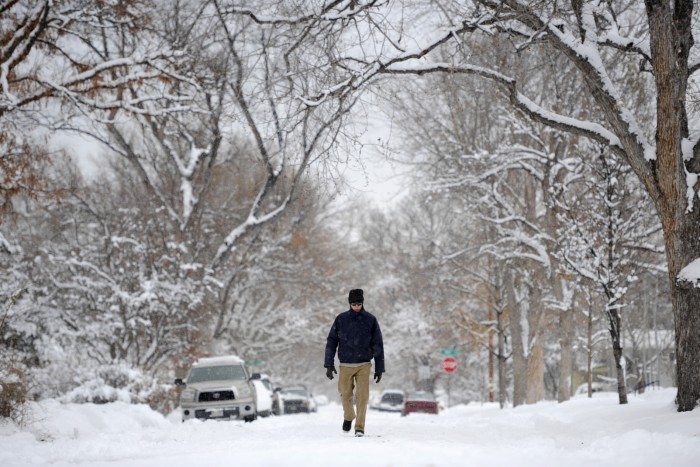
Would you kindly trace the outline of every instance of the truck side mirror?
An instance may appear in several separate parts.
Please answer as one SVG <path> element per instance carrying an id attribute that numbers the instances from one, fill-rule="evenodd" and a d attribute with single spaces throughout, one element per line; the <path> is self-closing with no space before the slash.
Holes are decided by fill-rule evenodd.
<path id="1" fill-rule="evenodd" d="M 185 386 L 187 384 L 181 379 L 183 378 L 178 378 L 174 380 L 174 384 L 181 386 Z"/>
<path id="2" fill-rule="evenodd" d="M 254 373 L 251 375 L 251 379 L 254 380 L 260 380 L 261 378 L 261 377 L 260 373 Z"/>

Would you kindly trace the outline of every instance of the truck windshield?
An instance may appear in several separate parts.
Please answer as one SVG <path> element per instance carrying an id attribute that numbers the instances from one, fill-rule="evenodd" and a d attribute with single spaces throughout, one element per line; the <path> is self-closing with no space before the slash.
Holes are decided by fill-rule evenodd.
<path id="1" fill-rule="evenodd" d="M 245 369 L 239 365 L 229 365 L 227 366 L 218 366 L 194 368 L 191 371 L 187 380 L 188 384 L 209 381 L 240 380 L 246 379 Z"/>

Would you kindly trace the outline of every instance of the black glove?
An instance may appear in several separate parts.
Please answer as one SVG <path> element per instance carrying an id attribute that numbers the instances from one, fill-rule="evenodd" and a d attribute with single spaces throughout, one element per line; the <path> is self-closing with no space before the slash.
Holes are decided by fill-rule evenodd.
<path id="1" fill-rule="evenodd" d="M 380 382 L 382 377 L 382 373 L 380 372 L 375 372 L 374 375 L 375 383 L 379 383 Z"/>
<path id="2" fill-rule="evenodd" d="M 337 373 L 335 367 L 327 367 L 326 370 L 326 376 L 331 380 L 334 378 L 333 373 Z"/>

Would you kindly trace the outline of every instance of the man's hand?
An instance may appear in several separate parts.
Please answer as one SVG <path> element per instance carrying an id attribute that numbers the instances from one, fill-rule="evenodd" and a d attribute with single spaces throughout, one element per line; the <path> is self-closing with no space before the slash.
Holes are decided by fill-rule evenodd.
<path id="1" fill-rule="evenodd" d="M 329 380 L 332 380 L 334 378 L 333 373 L 337 373 L 335 367 L 327 367 L 326 370 L 326 376 L 327 376 Z"/>
<path id="2" fill-rule="evenodd" d="M 382 373 L 378 372 L 375 372 L 374 375 L 375 383 L 379 383 L 380 382 L 382 377 Z"/>

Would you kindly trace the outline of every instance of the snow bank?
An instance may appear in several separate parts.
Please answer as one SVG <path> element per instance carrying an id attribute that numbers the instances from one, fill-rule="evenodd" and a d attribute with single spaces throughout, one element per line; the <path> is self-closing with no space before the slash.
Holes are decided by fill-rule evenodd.
<path id="1" fill-rule="evenodd" d="M 0 424 L 0 464 L 4 467 L 49 465 L 82 466 L 230 466 L 234 465 L 259 466 L 453 466 L 476 465 L 503 466 L 648 466 L 671 465 L 675 467 L 697 466 L 700 458 L 700 411 L 677 413 L 673 404 L 675 390 L 666 389 L 630 396 L 630 403 L 620 407 L 615 393 L 596 393 L 593 399 L 579 396 L 566 403 L 547 402 L 502 410 L 495 404 L 472 404 L 449 408 L 439 415 L 413 414 L 403 418 L 397 413 L 368 411 L 366 427 L 367 438 L 356 438 L 341 431 L 342 411 L 338 403 L 320 407 L 318 413 L 269 417 L 252 422 L 202 422 L 194 420 L 181 424 L 178 412 L 165 417 L 144 406 L 116 402 L 102 405 L 86 404 L 80 405 L 46 401 L 33 406 L 35 423 L 23 430 L 9 423 Z"/>

